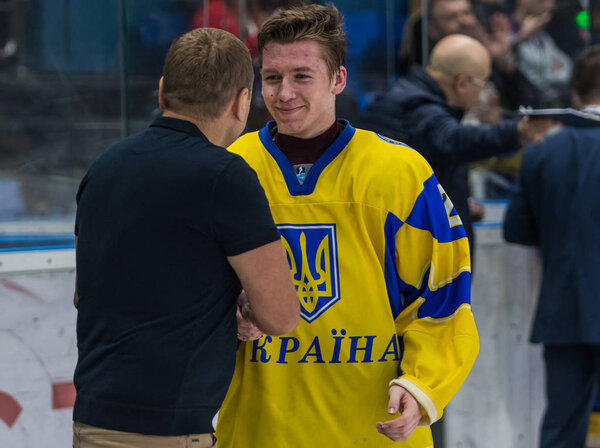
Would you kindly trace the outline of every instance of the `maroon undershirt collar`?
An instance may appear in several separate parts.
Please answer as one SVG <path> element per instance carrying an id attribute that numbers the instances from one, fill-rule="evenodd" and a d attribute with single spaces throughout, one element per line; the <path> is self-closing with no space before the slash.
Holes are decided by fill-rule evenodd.
<path id="1" fill-rule="evenodd" d="M 272 136 L 275 143 L 288 159 L 292 166 L 302 164 L 314 164 L 318 159 L 332 144 L 344 129 L 344 125 L 336 120 L 331 127 L 318 136 L 308 139 L 304 139 L 282 134 L 277 132 Z"/>

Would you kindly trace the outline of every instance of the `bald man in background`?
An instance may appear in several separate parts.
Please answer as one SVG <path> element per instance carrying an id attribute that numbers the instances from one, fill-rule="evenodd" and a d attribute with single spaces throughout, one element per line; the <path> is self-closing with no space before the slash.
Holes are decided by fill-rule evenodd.
<path id="1" fill-rule="evenodd" d="M 468 164 L 495 156 L 510 154 L 525 144 L 541 140 L 553 122 L 548 120 L 532 119 L 524 117 L 520 120 L 507 120 L 495 125 L 472 125 L 460 124 L 464 113 L 475 105 L 491 74 L 491 58 L 485 47 L 476 40 L 465 35 L 455 34 L 442 39 L 433 47 L 428 67 L 412 66 L 405 77 L 399 79 L 391 89 L 374 100 L 361 115 L 360 123 L 362 127 L 402 142 L 418 150 L 431 165 L 439 181 L 454 205 L 448 202 L 448 212 L 451 216 L 458 213 L 465 227 L 473 258 L 474 246 L 472 223 L 469 208 Z"/>

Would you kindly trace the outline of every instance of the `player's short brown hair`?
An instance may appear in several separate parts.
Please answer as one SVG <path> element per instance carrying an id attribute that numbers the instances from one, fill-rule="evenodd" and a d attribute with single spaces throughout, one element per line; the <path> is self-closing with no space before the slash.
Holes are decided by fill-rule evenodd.
<path id="1" fill-rule="evenodd" d="M 258 43 L 259 63 L 262 68 L 262 56 L 265 45 L 272 42 L 283 44 L 288 44 L 300 41 L 312 40 L 320 44 L 323 51 L 322 56 L 327 66 L 329 76 L 331 80 L 341 66 L 345 65 L 346 37 L 342 27 L 342 16 L 336 7 L 330 4 L 326 6 L 312 4 L 310 5 L 300 6 L 281 11 L 266 21 L 258 35 Z"/>
<path id="2" fill-rule="evenodd" d="M 575 64 L 572 76 L 572 89 L 580 98 L 585 103 L 591 101 L 597 101 L 600 97 L 600 45 L 594 45 L 587 49 Z"/>
<path id="3" fill-rule="evenodd" d="M 252 89 L 254 75 L 250 53 L 243 43 L 230 32 L 213 28 L 198 28 L 183 35 L 173 42 L 167 55 L 163 69 L 163 97 L 166 108 L 174 112 L 190 115 L 202 120 L 211 120 L 220 116 L 229 102 L 244 88 Z"/>

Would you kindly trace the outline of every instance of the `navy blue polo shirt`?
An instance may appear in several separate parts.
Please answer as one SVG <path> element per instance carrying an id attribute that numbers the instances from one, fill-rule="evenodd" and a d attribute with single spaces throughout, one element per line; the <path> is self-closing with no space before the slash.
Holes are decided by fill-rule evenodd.
<path id="1" fill-rule="evenodd" d="M 212 432 L 211 420 L 222 403 L 234 369 L 236 344 L 236 301 L 242 286 L 225 257 L 239 254 L 279 239 L 263 190 L 254 172 L 242 158 L 210 143 L 193 123 L 160 116 L 149 128 L 114 145 L 93 164 L 82 181 L 77 196 L 78 205 L 75 232 L 78 237 L 77 257 L 78 305 L 77 332 L 79 357 L 74 377 L 77 395 L 74 411 L 74 421 L 114 430 L 159 435 L 177 435 Z"/>

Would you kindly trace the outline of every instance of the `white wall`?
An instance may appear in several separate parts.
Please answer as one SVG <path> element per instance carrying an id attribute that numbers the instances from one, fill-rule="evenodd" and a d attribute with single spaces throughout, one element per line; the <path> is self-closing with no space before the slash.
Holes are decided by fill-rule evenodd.
<path id="1" fill-rule="evenodd" d="M 473 279 L 472 304 L 480 336 L 480 353 L 473 369 L 463 387 L 447 409 L 445 431 L 447 448 L 533 448 L 537 446 L 539 425 L 544 405 L 542 347 L 528 343 L 531 322 L 537 297 L 541 266 L 538 254 L 535 249 L 504 243 L 501 238 L 501 226 L 497 223 L 476 228 L 476 271 Z"/>

